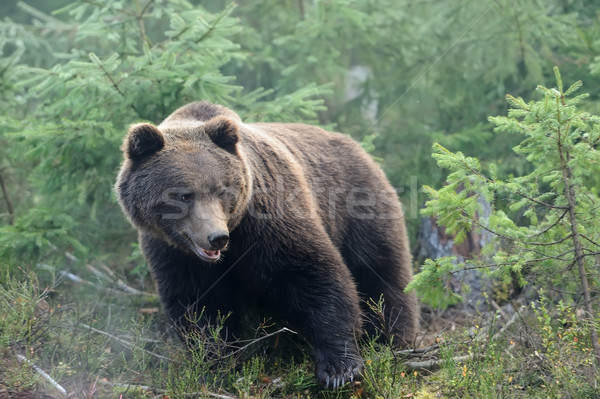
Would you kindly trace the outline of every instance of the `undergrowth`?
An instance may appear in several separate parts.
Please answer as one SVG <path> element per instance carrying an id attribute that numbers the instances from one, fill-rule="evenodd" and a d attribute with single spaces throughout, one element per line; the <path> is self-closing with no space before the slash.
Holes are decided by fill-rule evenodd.
<path id="1" fill-rule="evenodd" d="M 363 339 L 361 346 L 365 364 L 363 380 L 334 392 L 322 391 L 314 377 L 309 347 L 296 335 L 274 326 L 257 330 L 257 337 L 272 334 L 265 339 L 236 343 L 225 349 L 217 331 L 196 339 L 195 344 L 188 347 L 179 341 L 163 321 L 155 299 L 140 300 L 116 291 L 63 282 L 47 289 L 32 272 L 17 276 L 5 276 L 0 286 L 0 398 L 63 397 L 56 388 L 31 367 L 34 363 L 67 391 L 67 398 L 179 398 L 190 397 L 255 398 L 420 398 L 556 397 L 591 398 L 600 396 L 598 371 L 594 365 L 589 343 L 582 342 L 589 327 L 588 320 L 580 317 L 580 308 L 548 298 L 544 292 L 537 293 L 531 301 L 523 304 L 510 318 L 495 311 L 473 316 L 470 323 L 436 335 L 431 352 L 418 359 L 408 359 L 405 351 L 398 351 L 372 338 Z M 434 362 L 434 366 L 418 367 L 427 361 Z M 23 355 L 30 363 L 18 360 L 17 355 Z M 215 357 L 215 346 L 224 351 Z"/>

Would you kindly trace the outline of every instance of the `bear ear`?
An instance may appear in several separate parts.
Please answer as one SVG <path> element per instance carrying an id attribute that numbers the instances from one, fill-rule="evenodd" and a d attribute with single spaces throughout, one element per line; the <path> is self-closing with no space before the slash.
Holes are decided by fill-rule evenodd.
<path id="1" fill-rule="evenodd" d="M 235 147 L 239 137 L 238 132 L 239 127 L 232 119 L 222 116 L 218 116 L 211 119 L 204 125 L 205 132 L 216 145 L 231 153 L 235 153 Z"/>
<path id="2" fill-rule="evenodd" d="M 130 160 L 139 161 L 157 152 L 163 148 L 165 144 L 164 136 L 154 125 L 147 123 L 139 123 L 131 126 L 130 128 L 124 144 L 124 151 Z"/>

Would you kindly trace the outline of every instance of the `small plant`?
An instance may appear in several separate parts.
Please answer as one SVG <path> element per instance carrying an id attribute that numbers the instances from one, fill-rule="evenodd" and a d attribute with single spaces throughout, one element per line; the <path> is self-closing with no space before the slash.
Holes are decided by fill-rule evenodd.
<path id="1" fill-rule="evenodd" d="M 560 71 L 555 67 L 556 88 L 538 86 L 537 91 L 544 97 L 540 100 L 529 102 L 507 95 L 507 100 L 511 107 L 507 117 L 490 117 L 496 132 L 516 133 L 525 137 L 513 150 L 531 164 L 532 172 L 523 176 L 500 179 L 493 164 L 485 171 L 478 159 L 451 152 L 439 145 L 434 146 L 434 155 L 439 165 L 449 170 L 448 184 L 439 190 L 424 187 L 431 198 L 423 214 L 435 216 L 459 244 L 471 229 L 486 230 L 494 235 L 494 240 L 483 250 L 484 258 L 459 264 L 452 257 L 426 262 L 409 289 L 416 290 L 427 302 L 446 305 L 457 299 L 456 294 L 449 293 L 446 282 L 449 276 L 460 270 L 475 268 L 506 282 L 516 279 L 521 285 L 534 284 L 560 294 L 583 298 L 582 305 L 589 335 L 585 342 L 592 348 L 596 361 L 596 366 L 600 365 L 600 347 L 597 330 L 598 317 L 592 303 L 592 294 L 600 282 L 598 278 L 597 259 L 600 248 L 600 230 L 597 225 L 600 215 L 600 200 L 598 196 L 598 187 L 600 171 L 600 118 L 578 108 L 586 94 L 573 96 L 582 84 L 577 82 L 564 91 Z M 494 207 L 487 224 L 480 222 L 476 217 L 479 196 L 484 196 Z"/>

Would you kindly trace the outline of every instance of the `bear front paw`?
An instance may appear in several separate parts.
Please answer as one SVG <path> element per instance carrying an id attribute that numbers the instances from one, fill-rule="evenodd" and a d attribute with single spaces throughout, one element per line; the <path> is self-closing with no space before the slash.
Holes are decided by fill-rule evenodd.
<path id="1" fill-rule="evenodd" d="M 324 385 L 326 389 L 336 389 L 342 386 L 346 383 L 360 378 L 362 373 L 364 364 L 362 358 L 358 355 L 347 355 L 335 356 L 332 354 L 325 354 L 321 353 L 316 355 L 316 376 L 320 382 Z"/>

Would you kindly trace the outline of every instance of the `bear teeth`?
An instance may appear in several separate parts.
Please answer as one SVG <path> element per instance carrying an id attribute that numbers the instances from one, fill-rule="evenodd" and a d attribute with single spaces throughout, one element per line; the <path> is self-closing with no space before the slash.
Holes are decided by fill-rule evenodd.
<path id="1" fill-rule="evenodd" d="M 199 248 L 202 255 L 211 260 L 216 260 L 220 257 L 221 251 L 219 250 L 214 251 L 206 250 L 202 248 Z"/>

